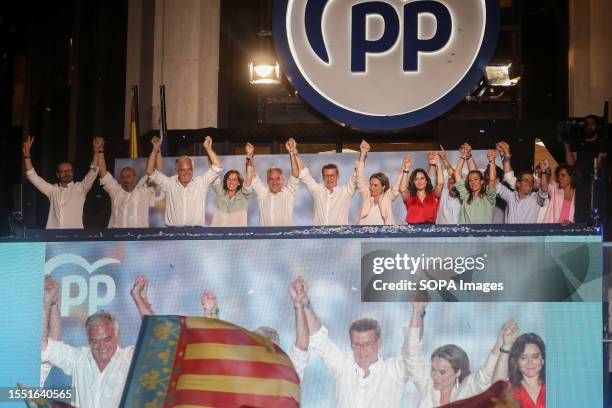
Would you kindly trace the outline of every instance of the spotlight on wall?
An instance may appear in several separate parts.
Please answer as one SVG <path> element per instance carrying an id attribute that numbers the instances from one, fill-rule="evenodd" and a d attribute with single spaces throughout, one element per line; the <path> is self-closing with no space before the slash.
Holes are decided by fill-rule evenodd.
<path id="1" fill-rule="evenodd" d="M 272 4 L 271 0 L 259 0 L 259 30 L 257 33 L 256 50 L 254 54 L 254 58 L 249 62 L 249 82 L 254 85 L 277 85 L 282 83 L 280 67 L 275 55 L 272 38 L 271 26 Z"/>
<path id="2" fill-rule="evenodd" d="M 515 69 L 511 63 L 498 63 L 496 64 L 490 64 L 485 67 L 485 74 L 486 80 L 488 85 L 494 87 L 508 87 L 515 86 L 518 82 L 520 80 L 520 76 L 516 75 Z"/>
<path id="3" fill-rule="evenodd" d="M 256 85 L 277 84 L 281 84 L 281 74 L 278 62 L 270 58 L 265 58 L 265 57 L 249 62 L 249 80 L 251 84 Z"/>

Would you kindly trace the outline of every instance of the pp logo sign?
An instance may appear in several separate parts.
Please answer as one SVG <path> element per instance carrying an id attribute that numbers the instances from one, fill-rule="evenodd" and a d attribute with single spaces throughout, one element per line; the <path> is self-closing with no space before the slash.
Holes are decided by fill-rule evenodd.
<path id="1" fill-rule="evenodd" d="M 64 317 L 69 316 L 71 308 L 82 305 L 87 301 L 88 311 L 88 315 L 95 313 L 100 307 L 110 304 L 114 298 L 116 293 L 116 285 L 112 277 L 106 274 L 99 273 L 99 269 L 112 264 L 120 264 L 119 260 L 112 258 L 103 258 L 96 261 L 91 264 L 81 256 L 72 254 L 62 254 L 54 257 L 45 262 L 45 275 L 51 275 L 56 268 L 67 267 L 73 268 L 76 273 L 64 276 L 61 280 L 61 301 L 60 314 Z M 103 295 L 99 295 L 100 289 L 102 289 Z"/>
<path id="2" fill-rule="evenodd" d="M 376 1 L 342 0 L 276 0 L 274 11 L 274 37 L 278 55 L 288 79 L 308 103 L 333 120 L 359 128 L 374 130 L 389 130 L 410 127 L 435 118 L 448 110 L 465 97 L 482 76 L 484 68 L 495 49 L 499 27 L 499 0 L 394 0 Z"/>

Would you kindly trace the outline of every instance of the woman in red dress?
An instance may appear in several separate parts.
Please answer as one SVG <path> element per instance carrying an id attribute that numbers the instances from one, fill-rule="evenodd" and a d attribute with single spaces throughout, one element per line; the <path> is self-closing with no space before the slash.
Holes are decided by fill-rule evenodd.
<path id="1" fill-rule="evenodd" d="M 436 166 L 437 178 L 437 183 L 434 190 L 430 177 L 424 169 L 420 168 L 416 169 L 411 173 L 408 181 L 403 177 L 399 189 L 403 199 L 407 212 L 405 220 L 408 224 L 435 223 L 436 218 L 439 205 L 439 201 L 444 185 L 444 178 L 438 155 L 430 152 L 428 158 L 429 166 Z M 404 162 L 403 172 L 406 173 L 410 170 L 411 159 L 408 155 Z"/>
<path id="2" fill-rule="evenodd" d="M 546 408 L 545 367 L 545 345 L 541 337 L 534 333 L 527 333 L 517 337 L 518 326 L 506 328 L 504 335 L 503 345 L 500 349 L 500 354 L 495 371 L 494 382 L 498 380 L 506 380 L 508 391 L 514 400 L 523 408 Z"/>

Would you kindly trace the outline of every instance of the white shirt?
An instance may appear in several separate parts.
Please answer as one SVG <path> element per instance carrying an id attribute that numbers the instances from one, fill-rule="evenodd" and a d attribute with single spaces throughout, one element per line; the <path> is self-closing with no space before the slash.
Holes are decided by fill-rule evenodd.
<path id="1" fill-rule="evenodd" d="M 309 358 L 309 354 L 307 350 L 305 351 L 300 349 L 293 343 L 290 349 L 287 354 L 291 361 L 298 376 L 301 382 L 303 378 L 304 372 L 308 362 Z"/>
<path id="2" fill-rule="evenodd" d="M 150 179 L 159 186 L 166 194 L 165 223 L 168 226 L 178 227 L 193 226 L 205 226 L 205 210 L 206 194 L 211 184 L 219 175 L 223 169 L 213 165 L 201 176 L 194 177 L 185 188 L 179 181 L 177 175 L 168 177 L 156 170 Z"/>
<path id="3" fill-rule="evenodd" d="M 353 173 L 348 183 L 341 187 L 337 186 L 330 192 L 323 183 L 317 183 L 310 174 L 308 168 L 304 168 L 300 173 L 300 178 L 306 185 L 314 200 L 314 225 L 347 225 L 348 221 L 349 209 L 352 198 L 356 190 L 356 172 Z"/>
<path id="4" fill-rule="evenodd" d="M 134 350 L 133 346 L 122 348 L 118 347 L 110 362 L 101 373 L 90 349 L 86 347 L 77 348 L 48 338 L 47 348 L 42 353 L 41 358 L 43 362 L 48 362 L 58 367 L 68 375 L 72 376 L 73 397 L 71 401 L 72 405 L 79 408 L 114 408 L 119 406 L 123 390 L 130 366 Z"/>
<path id="5" fill-rule="evenodd" d="M 132 192 L 126 192 L 114 178 L 109 172 L 99 180 L 104 189 L 110 195 L 112 208 L 108 228 L 145 228 L 149 227 L 149 207 L 154 206 L 155 200 L 155 188 L 144 185 L 137 186 Z"/>
<path id="6" fill-rule="evenodd" d="M 359 220 L 359 225 L 383 225 L 385 224 L 379 204 L 372 204 L 369 212 L 366 217 Z"/>
<path id="7" fill-rule="evenodd" d="M 98 167 L 92 165 L 89 171 L 81 182 L 70 182 L 66 187 L 62 187 L 58 184 L 50 184 L 40 177 L 33 168 L 26 172 L 27 179 L 43 194 L 49 198 L 50 205 L 46 229 L 66 229 L 71 228 L 80 229 L 84 228 L 82 219 L 84 202 L 87 194 L 91 188 L 98 174 Z"/>
<path id="8" fill-rule="evenodd" d="M 440 198 L 438 211 L 437 213 L 436 224 L 459 224 L 459 217 L 461 206 L 461 202 L 459 197 L 454 198 L 449 195 L 448 185 L 445 179 L 445 185 L 442 191 Z"/>
<path id="9" fill-rule="evenodd" d="M 400 407 L 404 387 L 409 378 L 406 343 L 403 347 L 401 356 L 390 357 L 384 361 L 380 355 L 378 360 L 369 367 L 369 374 L 366 378 L 362 369 L 357 365 L 352 354 L 341 352 L 335 344 L 329 339 L 327 329 L 322 326 L 320 330 L 310 337 L 309 347 L 319 355 L 335 379 L 336 383 L 336 408 L 389 408 Z"/>
<path id="10" fill-rule="evenodd" d="M 294 198 L 299 182 L 297 178 L 290 176 L 287 186 L 283 187 L 281 191 L 277 193 L 272 193 L 267 185 L 264 184 L 256 174 L 252 181 L 252 187 L 257 196 L 260 214 L 260 226 L 293 226 L 293 216 Z"/>
<path id="11" fill-rule="evenodd" d="M 419 393 L 419 397 L 418 408 L 431 408 L 440 406 L 441 394 L 439 390 L 434 389 L 430 368 L 426 366 L 424 357 L 422 351 L 422 342 L 420 338 L 420 329 L 411 327 L 407 331 L 408 355 L 409 353 L 408 364 L 409 369 L 413 381 Z M 491 353 L 488 357 L 485 365 L 476 372 L 473 372 L 466 377 L 451 391 L 450 402 L 461 400 L 480 394 L 490 387 L 495 366 L 497 362 L 497 355 Z"/>

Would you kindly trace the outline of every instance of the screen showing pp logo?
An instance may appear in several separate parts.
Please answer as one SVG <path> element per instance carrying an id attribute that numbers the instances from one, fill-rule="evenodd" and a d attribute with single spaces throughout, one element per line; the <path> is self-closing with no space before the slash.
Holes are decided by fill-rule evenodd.
<path id="1" fill-rule="evenodd" d="M 275 0 L 273 23 L 274 40 L 280 61 L 288 79 L 307 102 L 331 119 L 357 128 L 373 130 L 390 130 L 410 127 L 430 120 L 447 111 L 467 95 L 480 79 L 496 45 L 499 28 L 499 0 L 396 0 L 376 1 L 342 0 Z"/>

